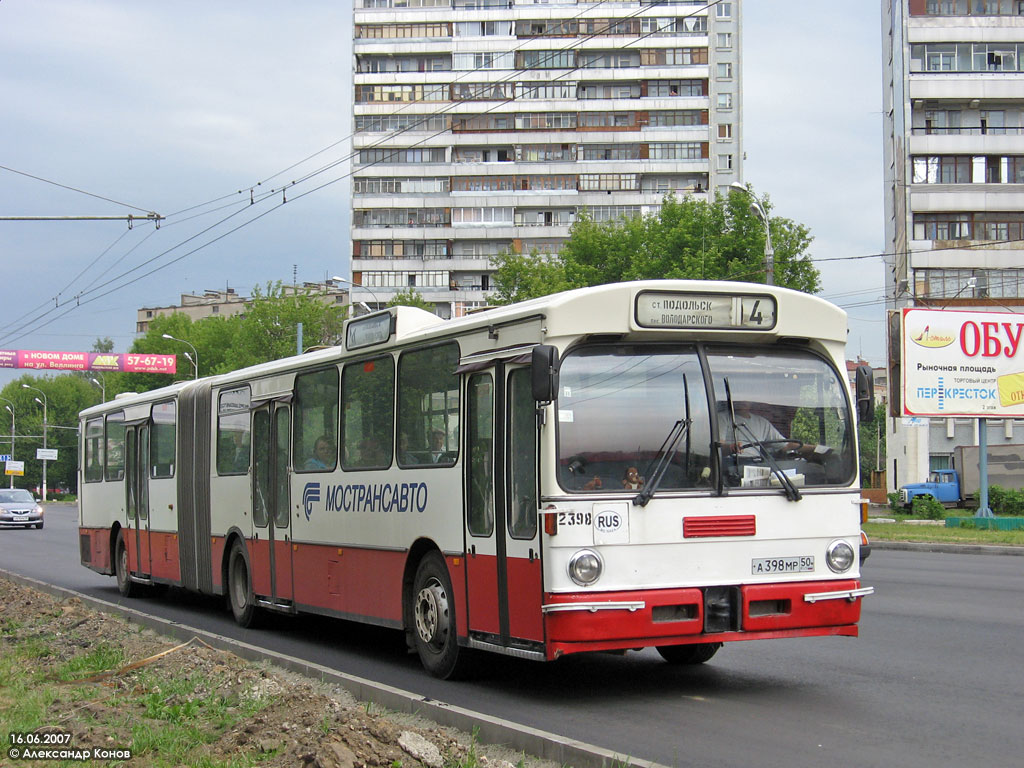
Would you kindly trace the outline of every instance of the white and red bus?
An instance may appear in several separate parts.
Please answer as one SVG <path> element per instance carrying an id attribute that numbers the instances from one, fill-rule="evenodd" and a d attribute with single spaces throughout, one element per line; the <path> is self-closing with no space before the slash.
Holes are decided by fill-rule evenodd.
<path id="1" fill-rule="evenodd" d="M 127 394 L 81 413 L 80 539 L 82 564 L 115 577 L 125 596 L 159 583 L 226 597 L 238 623 L 248 625 L 259 611 L 310 612 L 402 629 L 431 674 L 447 678 L 463 671 L 470 649 L 543 660 L 579 652 L 656 648 L 669 663 L 703 663 L 726 641 L 857 634 L 862 597 L 873 591 L 859 582 L 861 515 L 854 406 L 844 375 L 845 312 L 816 297 L 770 286 L 726 282 L 645 281 L 581 289 L 446 321 L 415 308 L 396 307 L 348 321 L 339 346 L 140 394 Z"/>

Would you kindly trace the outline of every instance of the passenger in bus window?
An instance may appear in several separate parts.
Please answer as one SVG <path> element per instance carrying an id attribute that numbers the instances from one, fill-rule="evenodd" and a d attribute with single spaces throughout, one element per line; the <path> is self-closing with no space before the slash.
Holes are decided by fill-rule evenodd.
<path id="1" fill-rule="evenodd" d="M 400 432 L 398 442 L 398 462 L 403 466 L 410 466 L 423 463 L 421 458 L 416 455 L 417 452 L 414 452 L 409 449 L 409 440 L 407 432 Z"/>
<path id="2" fill-rule="evenodd" d="M 443 430 L 439 429 L 433 429 L 430 433 L 430 446 L 429 457 L 430 463 L 447 463 L 451 461 L 453 457 L 445 448 L 445 434 Z"/>
<path id="3" fill-rule="evenodd" d="M 388 454 L 382 447 L 379 440 L 371 435 L 363 439 L 359 445 L 359 456 L 358 467 L 363 468 L 376 468 L 385 466 L 389 463 Z"/>
<path id="4" fill-rule="evenodd" d="M 314 454 L 305 462 L 304 469 L 309 470 L 320 470 L 333 469 L 336 462 L 336 453 L 334 444 L 329 435 L 325 434 L 317 438 L 314 447 Z"/>

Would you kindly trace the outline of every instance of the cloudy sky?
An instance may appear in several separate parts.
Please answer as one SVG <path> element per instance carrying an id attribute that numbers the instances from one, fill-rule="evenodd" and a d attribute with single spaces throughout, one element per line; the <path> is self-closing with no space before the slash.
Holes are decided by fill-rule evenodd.
<path id="1" fill-rule="evenodd" d="M 0 216 L 143 216 L 153 211 L 167 218 L 159 230 L 144 222 L 104 221 L 0 221 L 0 349 L 86 350 L 97 337 L 112 337 L 119 352 L 132 342 L 137 307 L 176 304 L 180 294 L 230 286 L 245 294 L 266 281 L 312 281 L 347 272 L 348 185 L 343 162 L 349 149 L 351 1 L 227 2 L 180 0 L 171 3 L 89 0 L 0 0 L 0 90 L 4 106 L 0 139 Z M 776 213 L 808 225 L 815 237 L 813 257 L 840 259 L 879 253 L 882 245 L 880 13 L 875 3 L 838 0 L 744 0 L 745 179 L 772 200 Z M 823 261 L 824 295 L 851 312 L 851 356 L 860 353 L 876 364 L 884 363 L 881 260 Z"/>

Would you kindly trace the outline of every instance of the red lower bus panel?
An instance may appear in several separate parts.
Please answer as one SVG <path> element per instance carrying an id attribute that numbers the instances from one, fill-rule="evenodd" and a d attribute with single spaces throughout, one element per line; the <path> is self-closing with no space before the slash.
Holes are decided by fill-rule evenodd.
<path id="1" fill-rule="evenodd" d="M 393 624 L 400 624 L 402 620 L 402 583 L 407 553 L 402 551 L 370 550 L 345 547 L 299 544 L 294 552 L 293 567 L 296 604 L 322 609 L 350 616 L 371 618 Z"/>
<path id="2" fill-rule="evenodd" d="M 860 583 L 853 580 L 830 582 L 810 582 L 762 585 L 749 585 L 741 588 L 743 604 L 743 629 L 749 631 L 792 629 L 855 624 L 860 620 L 861 600 L 833 599 L 811 603 L 804 600 L 804 595 L 823 592 L 833 592 L 857 589 Z"/>
<path id="3" fill-rule="evenodd" d="M 109 575 L 114 573 L 110 546 L 110 539 L 111 535 L 109 529 L 93 529 L 79 528 L 82 564 L 97 572 Z"/>
<path id="4" fill-rule="evenodd" d="M 803 595 L 854 590 L 861 585 L 855 580 L 744 586 L 740 588 L 742 612 L 739 631 L 703 633 L 703 592 L 699 589 L 675 589 L 643 591 L 545 595 L 549 659 L 568 653 L 694 642 L 722 642 L 783 637 L 834 635 L 857 636 L 862 600 L 835 599 L 806 602 Z M 597 610 L 551 610 L 551 605 L 584 604 Z M 622 607 L 601 608 L 600 603 L 618 604 Z M 629 606 L 641 603 L 643 607 L 629 610 Z"/>
<path id="5" fill-rule="evenodd" d="M 543 615 L 538 609 L 538 601 L 543 597 L 541 563 L 539 558 L 520 558 L 507 558 L 509 617 L 509 629 L 512 637 L 537 641 L 544 641 L 544 626 Z"/>
<path id="6" fill-rule="evenodd" d="M 668 637 L 697 634 L 703 630 L 703 593 L 698 589 L 667 589 L 663 590 L 573 594 L 546 594 L 545 605 L 620 603 L 644 603 L 644 607 L 636 610 L 625 608 L 549 611 L 546 620 L 549 639 L 553 642 L 571 642 L 630 639 L 645 637 Z"/>

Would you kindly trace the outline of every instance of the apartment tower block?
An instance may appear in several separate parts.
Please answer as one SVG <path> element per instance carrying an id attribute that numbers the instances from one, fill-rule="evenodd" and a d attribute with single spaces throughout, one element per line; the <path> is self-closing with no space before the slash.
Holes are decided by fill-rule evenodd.
<path id="1" fill-rule="evenodd" d="M 909 306 L 1019 312 L 1024 306 L 1024 0 L 882 0 L 885 111 L 885 240 L 887 256 L 887 304 L 894 309 Z M 978 419 L 934 418 L 922 425 L 890 418 L 887 475 L 890 489 L 925 479 L 930 470 L 950 467 L 955 446 L 978 444 Z M 987 431 L 989 444 L 1024 443 L 1024 422 L 1017 420 L 991 421 Z"/>
<path id="2" fill-rule="evenodd" d="M 414 289 L 447 318 L 487 303 L 493 256 L 505 252 L 556 252 L 580 211 L 600 222 L 655 211 L 667 194 L 705 196 L 742 178 L 740 2 L 660 1 L 595 2 L 508 0 L 354 0 L 354 144 L 351 230 L 353 299 L 379 305 L 401 291 Z"/>

